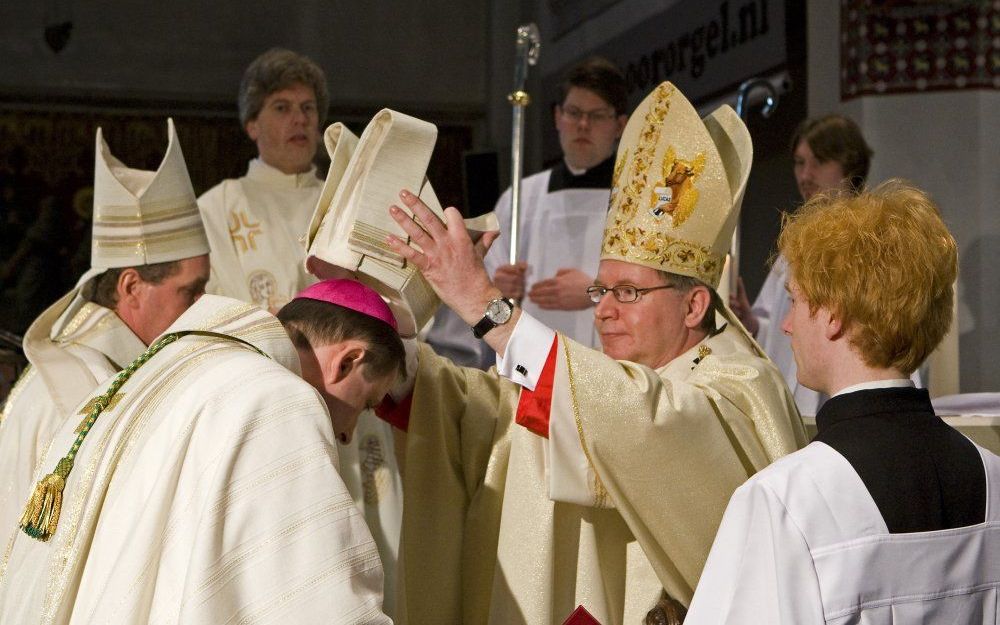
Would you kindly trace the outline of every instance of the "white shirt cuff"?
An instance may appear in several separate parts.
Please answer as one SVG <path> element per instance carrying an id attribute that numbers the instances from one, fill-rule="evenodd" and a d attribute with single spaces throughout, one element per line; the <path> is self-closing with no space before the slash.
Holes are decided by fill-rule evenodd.
<path id="1" fill-rule="evenodd" d="M 522 310 L 521 314 L 508 341 L 504 356 L 496 355 L 496 366 L 500 375 L 531 391 L 534 390 L 550 351 L 556 335 L 554 331 Z"/>

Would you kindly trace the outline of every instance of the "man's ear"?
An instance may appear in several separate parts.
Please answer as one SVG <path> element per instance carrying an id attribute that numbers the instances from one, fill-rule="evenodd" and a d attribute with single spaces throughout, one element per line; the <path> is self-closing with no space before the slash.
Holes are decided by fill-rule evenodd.
<path id="1" fill-rule="evenodd" d="M 616 139 L 621 139 L 622 135 L 628 120 L 628 116 L 624 115 L 618 115 L 616 119 L 617 125 Z"/>
<path id="2" fill-rule="evenodd" d="M 256 118 L 247 122 L 245 126 L 245 131 L 252 141 L 256 142 L 258 138 L 259 132 L 258 126 Z"/>
<path id="3" fill-rule="evenodd" d="M 821 308 L 817 313 L 823 315 L 822 319 L 824 323 L 824 334 L 826 339 L 832 341 L 840 339 L 845 333 L 846 329 L 841 316 L 835 316 L 825 308 Z"/>
<path id="4" fill-rule="evenodd" d="M 687 311 L 685 317 L 685 326 L 690 329 L 694 329 L 700 326 L 705 315 L 709 313 L 711 305 L 711 294 L 706 287 L 698 286 L 691 289 L 687 298 Z"/>
<path id="5" fill-rule="evenodd" d="M 340 344 L 333 353 L 324 376 L 328 385 L 338 384 L 347 378 L 351 373 L 359 368 L 366 351 L 365 345 L 361 341 L 349 340 Z"/>
<path id="6" fill-rule="evenodd" d="M 145 287 L 145 283 L 134 268 L 127 268 L 120 273 L 116 285 L 117 307 L 124 307 L 135 308 L 139 304 L 140 298 L 140 290 Z"/>

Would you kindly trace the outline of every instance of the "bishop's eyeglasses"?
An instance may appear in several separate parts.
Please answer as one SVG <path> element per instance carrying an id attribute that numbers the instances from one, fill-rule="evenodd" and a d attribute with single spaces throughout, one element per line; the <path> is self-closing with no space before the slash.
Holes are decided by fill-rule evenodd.
<path id="1" fill-rule="evenodd" d="M 621 303 L 632 303 L 638 300 L 643 293 L 656 290 L 663 289 L 675 288 L 676 285 L 672 284 L 643 288 L 639 288 L 633 285 L 625 284 L 609 287 L 596 285 L 588 287 L 586 291 L 591 301 L 596 304 L 599 303 L 606 293 L 612 292 L 616 300 Z"/>

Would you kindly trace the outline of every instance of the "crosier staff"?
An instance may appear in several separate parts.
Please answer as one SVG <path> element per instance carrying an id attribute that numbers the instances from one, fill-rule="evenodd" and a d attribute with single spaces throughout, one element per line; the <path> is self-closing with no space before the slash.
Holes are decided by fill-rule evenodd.
<path id="1" fill-rule="evenodd" d="M 537 27 L 534 23 L 518 26 L 516 37 L 514 91 L 508 95 L 508 100 L 512 105 L 513 109 L 511 173 L 512 177 L 511 192 L 511 216 L 509 261 L 512 265 L 517 263 L 519 224 L 520 187 L 522 172 L 524 123 L 523 110 L 530 102 L 530 95 L 524 90 L 529 67 L 537 64 L 540 52 L 540 35 Z"/>

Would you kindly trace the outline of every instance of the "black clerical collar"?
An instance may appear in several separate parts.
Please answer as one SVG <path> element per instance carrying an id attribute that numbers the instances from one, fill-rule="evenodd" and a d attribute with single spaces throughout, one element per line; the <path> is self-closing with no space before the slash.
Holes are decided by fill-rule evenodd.
<path id="1" fill-rule="evenodd" d="M 925 415 L 931 419 L 936 419 L 927 390 L 908 387 L 885 387 L 881 388 L 861 390 L 832 397 L 825 402 L 818 412 L 816 422 L 818 434 L 836 425 L 850 420 L 867 417 L 905 415 L 910 420 L 916 414 L 918 418 Z"/>
<path id="2" fill-rule="evenodd" d="M 551 193 L 566 189 L 610 189 L 615 159 L 613 154 L 606 160 L 578 175 L 574 175 L 563 160 L 553 167 L 550 176 L 547 192 Z"/>

